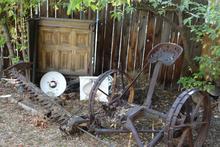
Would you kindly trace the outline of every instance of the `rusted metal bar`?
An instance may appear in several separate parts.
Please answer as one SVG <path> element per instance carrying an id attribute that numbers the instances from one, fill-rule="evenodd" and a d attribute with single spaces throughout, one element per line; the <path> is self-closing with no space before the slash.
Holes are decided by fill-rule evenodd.
<path id="1" fill-rule="evenodd" d="M 163 135 L 164 129 L 160 130 L 160 132 L 155 136 L 157 137 L 154 137 L 152 141 L 146 146 L 149 147 L 153 147 L 162 139 Z"/>
<path id="2" fill-rule="evenodd" d="M 146 108 L 144 109 L 145 113 L 145 117 L 148 117 L 150 113 L 152 115 L 153 115 L 154 118 L 162 118 L 164 120 L 168 119 L 167 118 L 167 114 L 154 110 L 150 108 Z"/>
<path id="3" fill-rule="evenodd" d="M 150 81 L 149 87 L 146 100 L 145 99 L 144 105 L 146 105 L 148 107 L 152 106 L 151 105 L 151 101 L 156 84 L 157 79 L 160 69 L 162 65 L 162 63 L 160 62 L 158 62 L 155 67 L 153 74 L 153 76 Z"/>
<path id="4" fill-rule="evenodd" d="M 119 130 L 115 129 L 95 129 L 94 131 L 98 134 L 114 133 L 129 133 L 132 131 L 125 129 L 117 129 Z M 149 129 L 147 130 L 137 130 L 138 133 L 157 133 L 161 131 L 159 130 L 153 130 Z"/>
<path id="5" fill-rule="evenodd" d="M 136 141 L 136 142 L 139 147 L 143 147 L 144 145 L 140 138 L 136 129 L 133 124 L 133 123 L 130 118 L 127 118 L 126 125 L 127 128 L 131 131 L 133 136 Z"/>
<path id="6" fill-rule="evenodd" d="M 116 145 L 108 143 L 109 142 L 104 141 L 97 137 L 85 130 L 79 127 L 77 127 L 77 128 L 91 137 L 104 144 L 110 147 L 113 147 L 111 146 L 115 147 Z"/>

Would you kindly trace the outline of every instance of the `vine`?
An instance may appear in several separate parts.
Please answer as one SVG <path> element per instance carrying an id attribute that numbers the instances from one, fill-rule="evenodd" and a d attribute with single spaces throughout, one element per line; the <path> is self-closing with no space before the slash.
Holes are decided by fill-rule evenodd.
<path id="1" fill-rule="evenodd" d="M 4 47 L 4 49 L 7 49 L 9 54 L 9 58 L 12 64 L 14 64 L 20 60 L 27 60 L 28 58 L 27 51 L 28 45 L 27 30 L 26 25 L 27 27 L 27 19 L 29 18 L 30 14 L 30 9 L 34 7 L 38 4 L 40 0 L 22 0 L 24 1 L 16 0 L 1 0 L 0 3 L 0 27 L 2 31 L 1 33 L 0 31 L 0 40 L 4 41 L 0 41 L 0 45 L 2 46 L 6 45 L 7 47 L 8 48 Z M 23 55 L 18 55 L 21 53 Z"/>

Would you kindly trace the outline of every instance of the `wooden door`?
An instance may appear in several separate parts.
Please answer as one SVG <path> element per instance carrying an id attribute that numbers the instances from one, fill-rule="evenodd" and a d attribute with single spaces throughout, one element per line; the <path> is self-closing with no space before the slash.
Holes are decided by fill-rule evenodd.
<path id="1" fill-rule="evenodd" d="M 53 70 L 58 71 L 64 74 L 69 75 L 88 75 L 92 74 L 92 64 L 91 64 L 93 49 L 93 32 L 91 27 L 92 21 L 84 20 L 59 19 L 58 19 L 44 18 L 40 20 L 39 27 L 39 34 L 38 47 L 39 55 L 38 62 L 39 66 L 38 67 L 40 72 L 45 72 Z"/>

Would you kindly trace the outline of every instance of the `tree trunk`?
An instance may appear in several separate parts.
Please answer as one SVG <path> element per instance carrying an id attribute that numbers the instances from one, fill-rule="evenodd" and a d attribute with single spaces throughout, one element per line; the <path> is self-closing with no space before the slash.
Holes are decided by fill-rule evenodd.
<path id="1" fill-rule="evenodd" d="M 11 60 L 14 56 L 14 52 L 11 41 L 11 37 L 7 23 L 4 21 L 2 21 L 2 28 L 6 42 L 7 47 L 9 52 L 9 57 Z"/>
<path id="2" fill-rule="evenodd" d="M 187 71 L 185 72 L 189 71 L 188 68 L 189 65 L 193 72 L 196 71 L 197 68 L 195 64 L 191 58 L 190 57 L 190 49 L 191 51 L 190 45 L 192 42 L 190 40 L 190 36 L 188 34 L 188 30 L 189 32 L 188 28 L 185 27 L 183 23 L 183 13 L 179 11 L 178 13 L 177 11 L 178 21 L 179 19 L 179 24 L 180 28 L 183 28 L 180 30 L 181 36 L 181 38 L 183 42 L 184 52 L 184 60 L 187 61 L 183 63 L 183 70 L 181 71 Z M 184 75 L 187 73 L 181 73 Z"/>

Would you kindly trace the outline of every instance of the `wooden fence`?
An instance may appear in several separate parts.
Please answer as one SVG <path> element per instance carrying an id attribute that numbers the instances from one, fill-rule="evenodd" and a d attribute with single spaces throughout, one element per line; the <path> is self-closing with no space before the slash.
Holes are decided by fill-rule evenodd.
<path id="1" fill-rule="evenodd" d="M 89 10 L 85 12 L 72 13 L 70 16 L 66 15 L 67 9 L 64 5 L 59 5 L 57 10 L 54 6 L 56 1 L 54 0 L 47 0 L 36 8 L 31 10 L 31 16 L 43 17 L 64 18 L 74 19 L 91 20 L 96 20 L 95 28 L 94 30 L 95 34 L 94 41 L 94 49 L 95 49 L 93 57 L 94 61 L 94 68 L 95 74 L 99 74 L 109 69 L 116 68 L 120 68 L 126 72 L 130 72 L 134 73 L 142 69 L 147 60 L 147 53 L 151 50 L 153 46 L 161 42 L 172 42 L 177 44 L 182 45 L 181 37 L 179 32 L 172 28 L 171 25 L 164 20 L 157 16 L 152 12 L 143 10 L 130 12 L 129 14 L 124 14 L 120 20 L 121 21 L 112 19 L 111 15 L 111 11 L 114 11 L 114 7 L 108 5 L 102 11 L 96 12 Z M 163 67 L 161 71 L 160 78 L 161 84 L 162 82 L 164 86 L 168 84 L 172 87 L 173 83 L 175 83 L 181 74 L 181 66 L 183 61 L 183 57 L 176 62 L 176 64 L 170 67 Z M 167 12 L 167 16 L 174 22 L 177 22 L 177 17 L 175 13 L 171 12 Z M 151 65 L 146 72 L 151 74 Z M 124 7 L 121 7 L 123 12 Z"/>

